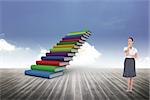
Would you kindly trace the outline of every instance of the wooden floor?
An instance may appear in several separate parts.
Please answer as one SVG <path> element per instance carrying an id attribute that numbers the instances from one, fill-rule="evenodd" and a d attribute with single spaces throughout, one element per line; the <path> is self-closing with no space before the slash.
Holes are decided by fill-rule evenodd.
<path id="1" fill-rule="evenodd" d="M 1 100 L 149 100 L 149 73 L 150 69 L 137 69 L 137 76 L 134 80 L 133 92 L 131 93 L 127 93 L 126 90 L 126 79 L 122 77 L 122 69 L 93 69 L 87 68 L 89 69 L 83 68 L 71 68 L 67 70 L 66 69 L 64 76 L 56 77 L 58 78 L 48 79 L 30 76 L 25 76 L 24 73 L 24 69 L 0 69 L 0 90 Z"/>

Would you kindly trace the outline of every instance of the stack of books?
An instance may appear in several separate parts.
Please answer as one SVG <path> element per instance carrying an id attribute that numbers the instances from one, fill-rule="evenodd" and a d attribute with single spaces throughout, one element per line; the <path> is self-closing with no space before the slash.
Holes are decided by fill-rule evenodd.
<path id="1" fill-rule="evenodd" d="M 41 57 L 41 60 L 36 61 L 36 65 L 31 65 L 31 70 L 25 70 L 25 75 L 35 76 L 39 77 L 48 78 L 52 78 L 63 75 L 67 65 L 69 65 L 69 61 L 73 60 L 72 59 L 76 54 L 82 45 L 82 44 L 86 42 L 86 41 L 89 37 L 91 34 L 91 32 L 87 30 L 85 31 L 71 32 L 69 33 L 64 37 L 55 45 L 54 45 L 52 49 L 50 49 L 50 52 L 47 52 L 46 55 Z"/>

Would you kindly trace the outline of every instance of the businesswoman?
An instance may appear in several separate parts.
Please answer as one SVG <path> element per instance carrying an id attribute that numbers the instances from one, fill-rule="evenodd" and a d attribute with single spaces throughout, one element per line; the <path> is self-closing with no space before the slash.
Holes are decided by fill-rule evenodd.
<path id="1" fill-rule="evenodd" d="M 124 47 L 125 59 L 124 64 L 124 68 L 123 77 L 125 77 L 129 80 L 127 80 L 127 84 L 128 88 L 127 86 L 127 92 L 132 92 L 133 82 L 133 77 L 137 76 L 136 75 L 135 60 L 135 58 L 136 60 L 138 56 L 138 52 L 137 49 L 133 47 L 133 45 L 134 41 L 132 37 L 128 37 L 128 46 L 126 47 Z"/>

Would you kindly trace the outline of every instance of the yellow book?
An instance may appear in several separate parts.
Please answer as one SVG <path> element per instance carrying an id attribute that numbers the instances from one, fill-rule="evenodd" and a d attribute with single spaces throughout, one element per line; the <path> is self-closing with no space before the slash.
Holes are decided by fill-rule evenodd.
<path id="1" fill-rule="evenodd" d="M 79 46 L 72 44 L 68 44 L 66 45 L 56 45 L 52 47 L 54 48 L 79 48 Z"/>
<path id="2" fill-rule="evenodd" d="M 67 36 L 74 35 L 78 35 L 82 34 L 87 35 L 91 35 L 91 33 L 90 32 L 86 32 L 82 31 L 84 32 L 80 31 L 82 32 L 71 32 L 67 34 Z"/>

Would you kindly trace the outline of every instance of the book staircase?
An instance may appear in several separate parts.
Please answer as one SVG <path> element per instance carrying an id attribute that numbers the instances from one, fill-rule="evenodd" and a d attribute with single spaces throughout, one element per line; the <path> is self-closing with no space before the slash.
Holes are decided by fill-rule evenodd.
<path id="1" fill-rule="evenodd" d="M 71 61 L 73 57 L 74 57 L 77 52 L 78 54 L 78 49 L 84 44 L 91 34 L 91 32 L 87 30 L 83 30 L 85 31 L 71 32 L 66 35 L 66 36 L 61 39 L 59 43 L 57 43 L 51 50 L 50 48 L 50 52 L 46 53 L 46 56 L 42 56 L 41 59 L 41 60 L 36 61 L 36 65 L 31 65 L 31 70 L 25 70 L 25 75 L 35 76 L 39 77 L 48 78 L 52 78 L 63 75 L 64 74 L 64 70 L 66 70 L 66 66 L 69 65 L 69 61 Z"/>

